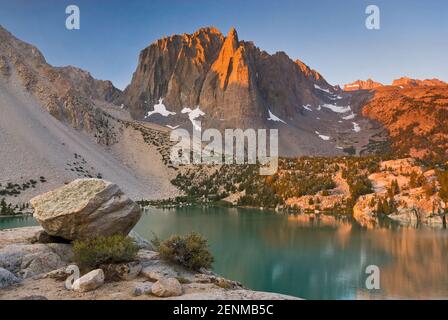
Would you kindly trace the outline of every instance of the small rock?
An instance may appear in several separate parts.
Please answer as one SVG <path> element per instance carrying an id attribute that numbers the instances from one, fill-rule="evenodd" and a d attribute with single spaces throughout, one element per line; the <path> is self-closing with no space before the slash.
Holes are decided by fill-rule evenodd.
<path id="1" fill-rule="evenodd" d="M 16 277 L 16 276 L 6 269 L 0 268 L 0 289 L 2 289 L 8 287 L 12 285 L 20 282 L 20 279 Z"/>
<path id="2" fill-rule="evenodd" d="M 132 294 L 134 295 L 132 296 L 139 296 L 147 294 L 152 293 L 152 291 L 153 283 L 149 282 L 144 282 L 146 283 L 141 283 L 137 285 L 136 286 L 133 290 Z"/>
<path id="3" fill-rule="evenodd" d="M 62 265 L 60 257 L 56 254 L 51 252 L 47 252 L 47 253 L 25 256 L 22 262 L 22 266 L 19 275 L 24 279 L 39 275 L 45 273 L 47 273 L 59 268 Z"/>
<path id="4" fill-rule="evenodd" d="M 181 296 L 182 294 L 182 287 L 179 281 L 175 278 L 170 278 L 166 279 L 161 279 L 154 283 L 152 287 L 152 294 L 159 297 L 166 297 Z"/>
<path id="5" fill-rule="evenodd" d="M 50 272 L 46 274 L 45 274 L 43 278 L 48 278 L 53 279 L 57 281 L 65 281 L 69 275 L 66 271 L 66 268 L 64 267 Z"/>
<path id="6" fill-rule="evenodd" d="M 103 270 L 99 269 L 97 269 L 90 272 L 78 279 L 73 283 L 73 290 L 75 291 L 82 292 L 86 292 L 94 290 L 98 288 L 104 284 L 104 280 L 105 278 Z"/>
<path id="7" fill-rule="evenodd" d="M 142 270 L 142 265 L 138 262 L 131 262 L 127 263 L 115 264 L 102 265 L 101 268 L 104 272 L 106 281 L 119 281 L 123 280 L 128 281 L 134 279 L 139 275 Z"/>

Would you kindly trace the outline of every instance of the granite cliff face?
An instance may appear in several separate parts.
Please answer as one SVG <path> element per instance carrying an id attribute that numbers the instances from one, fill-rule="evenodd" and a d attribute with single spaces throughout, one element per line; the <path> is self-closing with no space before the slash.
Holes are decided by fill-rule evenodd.
<path id="1" fill-rule="evenodd" d="M 137 69 L 130 85 L 125 91 L 126 101 L 136 117 L 142 117 L 160 98 L 164 98 L 164 104 L 171 110 L 178 113 L 185 107 L 193 108 L 199 105 L 204 112 L 215 120 L 223 119 L 235 126 L 255 123 L 264 124 L 269 116 L 269 110 L 281 118 L 295 117 L 305 104 L 318 104 L 321 100 L 320 93 L 314 85 L 319 86 L 322 90 L 335 91 L 320 74 L 310 68 L 300 61 L 295 62 L 282 52 L 271 55 L 259 49 L 251 42 L 240 41 L 235 29 L 231 30 L 225 38 L 216 28 L 203 28 L 192 34 L 177 35 L 157 41 L 141 52 Z"/>
<path id="2" fill-rule="evenodd" d="M 135 119 L 143 119 L 172 127 L 182 126 L 187 129 L 192 128 L 185 113 L 196 108 L 201 115 L 202 128 L 275 128 L 279 130 L 280 154 L 292 156 L 299 155 L 328 155 L 343 154 L 344 147 L 350 147 L 354 143 L 365 144 L 369 140 L 365 138 L 354 138 L 354 125 L 351 120 L 356 116 L 350 106 L 350 97 L 346 96 L 339 87 L 332 86 L 317 72 L 298 60 L 294 61 L 281 51 L 272 55 L 258 48 L 251 42 L 241 41 L 234 28 L 225 36 L 215 28 L 203 28 L 192 34 L 176 35 L 155 42 L 141 52 L 137 69 L 130 84 L 124 92 L 125 104 L 131 111 Z M 155 112 L 160 106 L 164 112 Z M 163 98 L 163 106 L 158 101 Z M 366 130 L 371 126 L 366 122 Z"/>

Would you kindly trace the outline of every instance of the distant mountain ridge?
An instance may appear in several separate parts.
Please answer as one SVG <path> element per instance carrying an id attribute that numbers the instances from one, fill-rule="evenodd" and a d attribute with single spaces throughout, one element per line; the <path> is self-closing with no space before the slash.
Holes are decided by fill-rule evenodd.
<path id="1" fill-rule="evenodd" d="M 344 85 L 344 90 L 347 91 L 365 90 L 369 90 L 377 88 L 383 86 L 383 84 L 376 82 L 371 79 L 365 80 L 367 81 L 359 80 L 355 81 L 355 82 Z"/>
<path id="2" fill-rule="evenodd" d="M 440 86 L 444 86 L 448 85 L 447 83 L 438 79 L 428 79 L 422 80 L 405 77 L 400 77 L 402 78 L 397 79 L 392 82 L 391 86 L 402 87 L 423 87 Z M 387 85 L 377 82 L 373 81 L 372 79 L 365 80 L 367 81 L 360 80 L 344 85 L 344 90 L 347 91 L 366 90 L 370 90 L 385 86 Z"/>

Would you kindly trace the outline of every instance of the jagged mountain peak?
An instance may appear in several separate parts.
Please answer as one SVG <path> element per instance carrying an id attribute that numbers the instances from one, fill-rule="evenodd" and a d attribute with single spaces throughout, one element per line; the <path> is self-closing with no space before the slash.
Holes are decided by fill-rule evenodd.
<path id="1" fill-rule="evenodd" d="M 235 28 L 231 28 L 225 37 L 218 31 L 208 28 L 203 28 L 192 34 L 175 35 L 155 42 L 141 52 L 138 64 L 131 83 L 125 90 L 126 103 L 135 118 L 142 119 L 171 127 L 181 126 L 186 129 L 192 129 L 187 115 L 182 112 L 186 108 L 193 110 L 199 106 L 204 115 L 201 119 L 203 128 L 268 128 L 273 127 L 286 132 L 280 136 L 280 144 L 284 146 L 282 154 L 335 154 L 343 150 L 334 138 L 332 142 L 323 142 L 323 138 L 316 134 L 317 131 L 329 133 L 333 136 L 342 129 L 347 137 L 355 133 L 352 122 L 341 120 L 342 113 L 348 113 L 351 109 L 338 88 L 329 84 L 322 75 L 299 60 L 294 61 L 284 52 L 270 54 L 257 47 L 253 42 L 240 39 Z M 164 106 L 168 112 L 156 113 L 162 97 Z M 343 114 L 353 120 L 356 114 Z M 328 148 L 317 147 L 323 143 L 328 143 Z"/>
<path id="2" fill-rule="evenodd" d="M 228 33 L 226 38 L 232 41 L 233 43 L 238 44 L 239 40 L 237 30 L 233 27 L 232 26 Z"/>

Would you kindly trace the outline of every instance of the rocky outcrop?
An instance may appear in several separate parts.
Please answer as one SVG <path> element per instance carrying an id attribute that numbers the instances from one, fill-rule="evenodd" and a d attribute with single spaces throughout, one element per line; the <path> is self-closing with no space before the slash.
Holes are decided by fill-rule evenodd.
<path id="1" fill-rule="evenodd" d="M 372 200 L 376 198 L 376 194 L 365 195 L 360 197 L 353 208 L 353 217 L 358 223 L 360 225 L 365 228 L 372 229 L 378 226 L 379 222 L 379 218 L 377 214 L 375 206 L 371 206 Z"/>
<path id="2" fill-rule="evenodd" d="M 6 231 L 0 231 L 0 269 L 4 269 L 13 274 L 15 278 L 8 277 L 16 282 L 41 276 L 45 274 L 64 267 L 73 259 L 72 245 L 59 243 L 49 243 L 45 244 L 37 243 L 38 235 L 42 232 L 42 228 L 38 227 L 29 227 Z M 10 286 L 14 282 L 9 282 Z"/>
<path id="3" fill-rule="evenodd" d="M 395 221 L 401 225 L 412 226 L 424 225 L 434 227 L 443 227 L 444 223 L 443 218 L 443 213 L 445 209 L 444 201 L 440 198 L 438 182 L 434 170 L 424 171 L 421 167 L 417 165 L 415 160 L 410 158 L 396 160 L 384 161 L 380 163 L 380 172 L 374 173 L 368 177 L 373 187 L 375 193 L 362 196 L 359 198 L 353 209 L 353 217 L 362 227 L 373 228 L 378 226 L 380 220 L 383 218 Z M 383 212 L 385 208 L 379 208 L 379 202 L 388 202 L 389 212 Z M 391 194 L 391 184 L 396 183 L 398 190 Z"/>
<path id="4" fill-rule="evenodd" d="M 79 179 L 61 188 L 36 197 L 30 201 L 35 210 L 34 216 L 49 235 L 59 237 L 70 240 L 88 239 L 96 236 L 110 236 L 116 234 L 120 234 L 127 235 L 139 220 L 142 213 L 140 207 L 125 195 L 123 193 L 117 185 L 98 179 Z"/>

